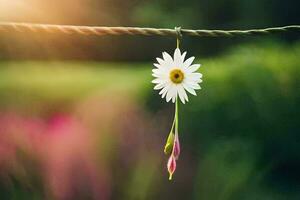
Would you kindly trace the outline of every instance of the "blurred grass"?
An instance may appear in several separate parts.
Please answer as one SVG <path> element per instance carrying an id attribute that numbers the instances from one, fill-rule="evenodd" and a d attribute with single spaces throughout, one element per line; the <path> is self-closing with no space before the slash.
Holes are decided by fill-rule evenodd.
<path id="1" fill-rule="evenodd" d="M 142 87 L 142 83 L 150 79 L 145 72 L 146 69 L 145 64 L 135 64 L 113 63 L 65 62 L 4 62 L 0 63 L 1 69 L 0 77 L 1 83 L 1 88 L 3 92 L 11 90 L 19 92 L 39 93 L 42 96 L 49 98 L 73 98 L 81 96 L 87 92 L 101 87 L 105 90 L 119 90 L 126 89 L 134 91 Z M 151 66 L 149 64 L 148 70 Z"/>
<path id="2" fill-rule="evenodd" d="M 31 106 L 33 102 L 36 103 L 37 113 L 43 104 L 50 104 L 56 106 L 60 104 L 70 104 L 75 103 L 92 94 L 96 94 L 100 95 L 107 94 L 115 94 L 131 96 L 135 96 L 145 89 L 145 85 L 150 85 L 151 64 L 109 63 L 81 62 L 33 62 L 0 62 L 0 105 L 4 107 L 17 107 L 21 109 L 25 107 Z"/>

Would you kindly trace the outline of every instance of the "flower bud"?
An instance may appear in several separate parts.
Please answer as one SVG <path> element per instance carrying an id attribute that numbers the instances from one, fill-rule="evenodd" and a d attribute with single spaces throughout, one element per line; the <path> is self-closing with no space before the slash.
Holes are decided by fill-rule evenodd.
<path id="1" fill-rule="evenodd" d="M 180 153 L 180 147 L 179 138 L 177 134 L 175 136 L 173 150 L 173 154 L 176 160 L 178 160 Z"/>
<path id="2" fill-rule="evenodd" d="M 164 152 L 166 155 L 170 155 L 173 149 L 174 137 L 174 135 L 171 131 L 168 137 L 167 141 L 164 148 Z"/>
<path id="3" fill-rule="evenodd" d="M 173 179 L 172 178 L 172 176 L 176 169 L 176 160 L 174 156 L 172 155 L 174 154 L 172 154 L 169 159 L 167 165 L 168 170 L 169 174 L 169 180 Z"/>

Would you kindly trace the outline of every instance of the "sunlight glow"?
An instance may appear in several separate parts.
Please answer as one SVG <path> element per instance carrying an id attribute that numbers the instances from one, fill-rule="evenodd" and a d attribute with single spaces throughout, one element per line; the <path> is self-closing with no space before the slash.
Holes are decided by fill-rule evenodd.
<path id="1" fill-rule="evenodd" d="M 43 11 L 40 6 L 38 1 L 34 0 L 0 0 L 0 20 L 3 21 L 30 21 L 38 18 L 44 16 Z"/>

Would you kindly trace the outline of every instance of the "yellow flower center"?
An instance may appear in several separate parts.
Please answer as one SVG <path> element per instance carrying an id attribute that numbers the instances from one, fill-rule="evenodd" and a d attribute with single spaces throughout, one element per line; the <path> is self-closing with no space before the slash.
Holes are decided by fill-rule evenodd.
<path id="1" fill-rule="evenodd" d="M 173 83 L 178 84 L 182 83 L 182 82 L 184 78 L 184 73 L 179 69 L 175 69 L 171 71 L 170 74 L 170 78 Z"/>

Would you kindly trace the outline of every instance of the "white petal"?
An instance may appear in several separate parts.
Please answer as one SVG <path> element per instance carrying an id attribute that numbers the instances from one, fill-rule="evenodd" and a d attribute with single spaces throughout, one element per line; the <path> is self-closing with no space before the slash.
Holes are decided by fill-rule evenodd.
<path id="1" fill-rule="evenodd" d="M 179 48 L 176 48 L 174 52 L 174 61 L 176 64 L 180 64 L 181 62 L 181 53 Z"/>
<path id="2" fill-rule="evenodd" d="M 192 78 L 190 77 L 185 79 L 187 83 L 194 83 L 194 84 L 203 82 L 202 79 Z"/>
<path id="3" fill-rule="evenodd" d="M 197 79 L 199 80 L 194 80 L 195 83 L 202 83 L 203 82 L 202 79 Z"/>
<path id="4" fill-rule="evenodd" d="M 159 93 L 162 97 L 163 99 L 166 94 L 167 92 L 168 91 L 166 87 L 164 87 Z"/>
<path id="5" fill-rule="evenodd" d="M 154 88 L 154 90 L 159 90 L 165 87 L 166 83 L 161 83 L 157 84 Z"/>
<path id="6" fill-rule="evenodd" d="M 171 56 L 166 52 L 163 52 L 162 54 L 165 61 L 169 63 L 173 62 L 173 60 Z"/>
<path id="7" fill-rule="evenodd" d="M 181 55 L 181 59 L 183 60 L 181 60 L 183 64 L 184 62 L 184 60 L 187 52 L 185 52 Z"/>
<path id="8" fill-rule="evenodd" d="M 152 72 L 155 73 L 160 73 L 162 71 L 159 69 L 152 69 Z"/>
<path id="9" fill-rule="evenodd" d="M 159 69 L 160 67 L 161 69 L 161 65 L 157 63 L 152 64 Z"/>
<path id="10" fill-rule="evenodd" d="M 163 99 L 166 95 L 168 91 L 169 90 L 165 90 L 162 94 L 162 97 Z"/>
<path id="11" fill-rule="evenodd" d="M 163 96 L 162 97 L 163 99 L 169 90 L 171 86 L 170 82 L 169 84 L 168 82 L 165 87 L 158 93 Z"/>
<path id="12" fill-rule="evenodd" d="M 194 89 L 190 87 L 185 83 L 183 83 L 183 86 L 185 90 L 186 90 L 193 95 L 197 96 L 197 95 Z"/>
<path id="13" fill-rule="evenodd" d="M 160 96 L 162 94 L 169 89 L 170 85 L 169 83 L 166 83 L 165 87 L 159 92 Z"/>
<path id="14" fill-rule="evenodd" d="M 186 84 L 190 85 L 188 86 L 191 87 L 193 89 L 201 89 L 200 85 L 196 83 L 192 82 L 190 82 Z"/>
<path id="15" fill-rule="evenodd" d="M 160 78 L 155 78 L 157 79 L 152 80 L 152 83 L 157 84 L 162 83 L 164 80 Z"/>
<path id="16" fill-rule="evenodd" d="M 201 79 L 202 78 L 202 74 L 200 73 L 191 73 L 189 76 L 189 77 L 197 79 Z"/>
<path id="17" fill-rule="evenodd" d="M 162 59 L 157 57 L 156 59 L 160 65 L 164 65 L 165 63 L 166 62 Z"/>
<path id="18" fill-rule="evenodd" d="M 184 63 L 184 67 L 187 68 L 191 65 L 195 58 L 196 57 L 191 57 L 187 59 Z"/>
<path id="19" fill-rule="evenodd" d="M 186 78 L 186 81 L 190 83 L 199 83 L 203 82 L 202 79 L 193 78 L 189 77 L 190 78 Z"/>
<path id="20" fill-rule="evenodd" d="M 188 101 L 188 97 L 182 85 L 178 85 L 178 92 L 180 99 L 181 100 L 184 105 L 186 100 L 187 101 Z"/>
<path id="21" fill-rule="evenodd" d="M 177 93 L 176 86 L 172 85 L 170 89 L 167 94 L 166 99 L 168 103 L 173 97 L 174 95 L 175 97 Z"/>
<path id="22" fill-rule="evenodd" d="M 160 71 L 154 71 L 152 74 L 152 76 L 159 78 L 159 77 L 163 77 L 164 73 Z"/>
<path id="23" fill-rule="evenodd" d="M 153 68 L 152 73 L 153 71 L 152 76 L 159 78 L 166 78 L 168 73 L 168 71 L 162 68 L 160 69 L 154 69 Z"/>
<path id="24" fill-rule="evenodd" d="M 161 76 L 161 75 L 154 73 L 153 72 L 152 76 L 158 78 L 162 77 Z"/>
<path id="25" fill-rule="evenodd" d="M 168 73 L 169 69 L 164 66 L 161 66 L 160 68 L 152 70 L 154 72 L 160 74 L 164 74 Z"/>
<path id="26" fill-rule="evenodd" d="M 185 90 L 182 90 L 185 92 L 183 92 L 185 100 L 188 102 L 189 100 L 187 94 Z"/>
<path id="27" fill-rule="evenodd" d="M 197 71 L 200 67 L 202 65 L 198 64 L 194 64 L 190 66 L 189 65 L 188 70 L 189 72 L 193 72 Z"/>
<path id="28" fill-rule="evenodd" d="M 178 93 L 179 97 L 183 104 L 185 104 L 185 101 L 183 93 L 184 91 L 183 87 L 180 85 L 178 87 Z"/>
<path id="29" fill-rule="evenodd" d="M 175 103 L 176 97 L 176 96 L 175 94 L 172 98 L 172 102 Z"/>
<path id="30" fill-rule="evenodd" d="M 169 102 L 173 96 L 171 95 L 171 91 L 170 89 L 167 93 L 166 97 L 166 101 Z"/>

